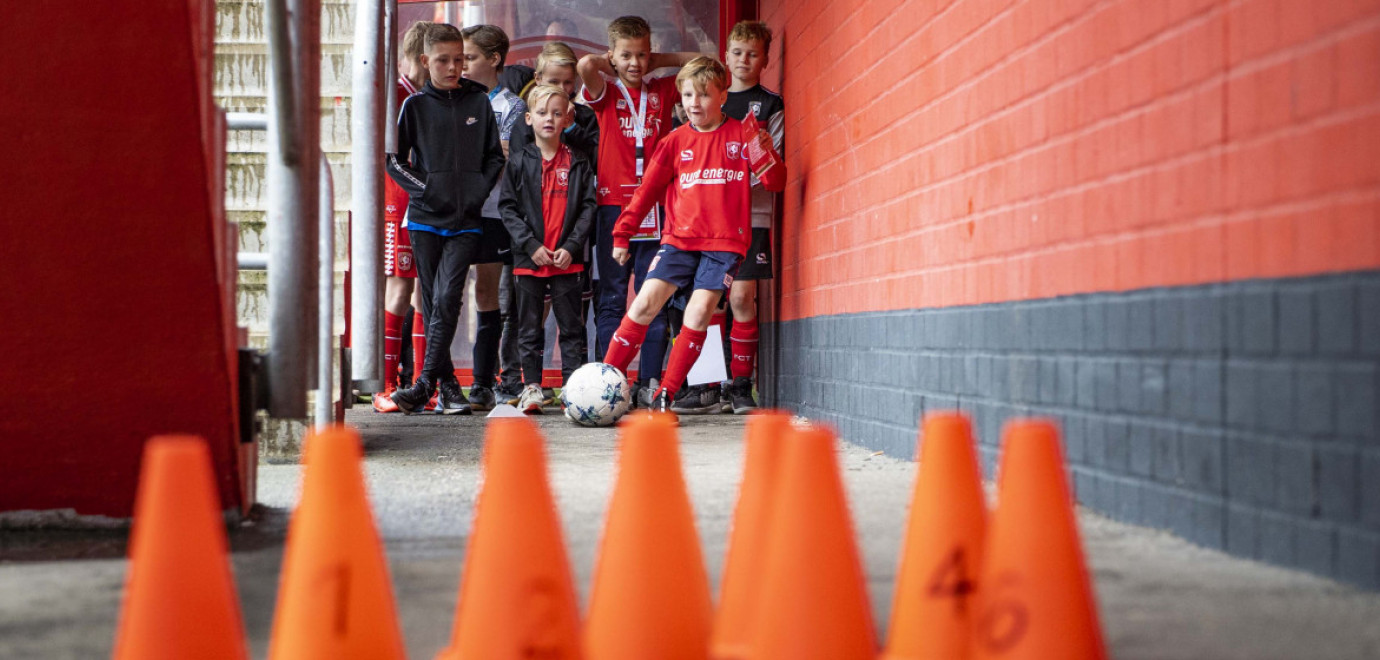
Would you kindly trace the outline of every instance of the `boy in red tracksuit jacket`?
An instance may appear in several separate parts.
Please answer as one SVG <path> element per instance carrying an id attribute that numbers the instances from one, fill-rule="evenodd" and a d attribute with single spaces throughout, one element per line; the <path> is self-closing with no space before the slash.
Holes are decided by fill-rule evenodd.
<path id="1" fill-rule="evenodd" d="M 755 136 L 745 136 L 743 123 L 722 114 L 729 84 L 726 69 L 715 59 L 699 57 L 686 64 L 677 77 L 677 87 L 690 122 L 670 133 L 658 144 L 641 185 L 620 216 L 613 231 L 613 257 L 621 263 L 627 262 L 629 240 L 653 203 L 665 196 L 669 214 L 660 247 L 650 266 L 646 282 L 614 334 L 604 357 L 607 363 L 624 370 L 646 336 L 647 324 L 679 288 L 692 289 L 685 311 L 683 327 L 671 353 L 663 379 L 653 398 L 652 410 L 670 412 L 670 399 L 681 387 L 691 366 L 702 351 L 708 323 L 723 294 L 729 289 L 751 241 L 750 205 L 751 185 L 747 140 L 754 140 L 766 151 L 772 151 L 771 136 L 762 130 Z M 782 191 L 787 177 L 783 165 L 774 166 L 760 173 L 761 182 L 767 190 Z"/>

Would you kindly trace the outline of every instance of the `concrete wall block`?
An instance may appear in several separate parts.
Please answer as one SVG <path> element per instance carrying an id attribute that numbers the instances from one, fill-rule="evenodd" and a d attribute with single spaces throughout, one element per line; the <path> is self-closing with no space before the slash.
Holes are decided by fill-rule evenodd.
<path id="1" fill-rule="evenodd" d="M 1296 519 L 1267 511 L 1262 511 L 1259 520 L 1259 559 L 1272 563 L 1287 566 L 1296 566 L 1296 549 L 1295 545 Z"/>
<path id="2" fill-rule="evenodd" d="M 1105 305 L 1106 324 L 1104 330 L 1106 334 L 1105 342 L 1105 348 L 1111 351 L 1118 352 L 1129 351 L 1131 346 L 1130 311 L 1131 301 L 1123 299 L 1116 299 L 1107 301 Z"/>
<path id="3" fill-rule="evenodd" d="M 1226 505 L 1224 499 L 1199 496 L 1192 498 L 1192 530 L 1187 537 L 1189 540 L 1209 548 L 1220 549 L 1225 548 L 1226 521 Z"/>
<path id="4" fill-rule="evenodd" d="M 1224 396 L 1225 369 L 1222 362 L 1214 360 L 1200 360 L 1193 365 L 1194 378 L 1193 393 L 1195 405 L 1194 417 L 1197 421 L 1208 424 L 1219 424 L 1225 419 L 1227 407 Z"/>
<path id="5" fill-rule="evenodd" d="M 1166 372 L 1166 379 L 1167 417 L 1171 419 L 1185 420 L 1194 419 L 1195 401 L 1193 386 L 1193 364 L 1186 360 L 1172 360 L 1167 363 Z"/>
<path id="6" fill-rule="evenodd" d="M 1086 416 L 1075 414 L 1066 414 L 1061 417 L 1060 422 L 1064 443 L 1066 458 L 1071 464 L 1084 464 L 1086 457 L 1087 435 L 1086 427 L 1087 421 Z"/>
<path id="7" fill-rule="evenodd" d="M 1154 323 L 1153 334 L 1155 351 L 1162 354 L 1174 354 L 1187 348 L 1185 319 L 1186 296 L 1170 294 L 1155 297 L 1154 302 Z"/>
<path id="8" fill-rule="evenodd" d="M 1096 361 L 1094 369 L 1095 409 L 1104 412 L 1116 412 L 1119 408 L 1120 400 L 1118 394 L 1118 366 L 1116 360 L 1106 359 Z"/>
<path id="9" fill-rule="evenodd" d="M 1306 355 L 1311 353 L 1315 346 L 1315 314 L 1313 292 L 1311 287 L 1298 286 L 1281 289 L 1277 294 L 1278 310 L 1278 335 L 1280 352 L 1293 355 Z"/>
<path id="10" fill-rule="evenodd" d="M 1167 484 L 1182 484 L 1180 456 L 1179 435 L 1174 428 L 1163 426 L 1155 426 L 1152 431 L 1150 440 L 1151 446 L 1151 473 L 1156 481 Z"/>
<path id="11" fill-rule="evenodd" d="M 1377 405 L 1380 401 L 1377 397 L 1377 367 L 1375 363 L 1350 363 L 1339 366 L 1334 377 L 1334 388 L 1336 424 L 1337 432 L 1343 435 L 1373 441 L 1377 439 Z"/>
<path id="12" fill-rule="evenodd" d="M 1054 313 L 1056 317 L 1057 339 L 1055 350 L 1076 352 L 1084 350 L 1086 338 L 1085 321 L 1083 309 L 1087 304 L 1082 301 L 1062 301 L 1054 307 Z"/>
<path id="13" fill-rule="evenodd" d="M 1233 503 L 1226 506 L 1226 533 L 1225 546 L 1228 552 L 1235 555 L 1254 558 L 1259 556 L 1259 544 L 1260 528 L 1259 511 L 1255 508 Z"/>
<path id="14" fill-rule="evenodd" d="M 1144 486 L 1141 482 L 1129 479 L 1120 479 L 1115 482 L 1115 495 L 1116 499 L 1115 514 L 1118 518 L 1135 524 L 1143 524 L 1143 514 L 1141 498 Z"/>
<path id="15" fill-rule="evenodd" d="M 1291 442 L 1278 444 L 1275 449 L 1275 509 L 1298 516 L 1306 517 L 1315 515 L 1318 505 L 1314 487 L 1316 464 L 1315 454 L 1311 445 Z"/>
<path id="16" fill-rule="evenodd" d="M 1294 540 L 1295 564 L 1298 568 L 1321 575 L 1334 575 L 1336 570 L 1337 538 L 1337 526 L 1324 522 L 1303 520 L 1295 522 L 1291 534 Z"/>
<path id="17" fill-rule="evenodd" d="M 1134 414 L 1140 412 L 1142 383 L 1141 378 L 1141 361 L 1128 359 L 1117 361 L 1117 404 L 1116 409 L 1121 412 Z"/>
<path id="18" fill-rule="evenodd" d="M 1170 489 L 1156 484 L 1146 484 L 1142 490 L 1141 499 L 1142 524 L 1160 529 L 1167 529 L 1171 526 L 1169 521 L 1172 495 Z"/>
<path id="19" fill-rule="evenodd" d="M 1269 363 L 1260 368 L 1260 380 L 1257 384 L 1256 392 L 1258 409 L 1255 416 L 1264 429 L 1279 433 L 1288 433 L 1294 430 L 1294 401 L 1293 390 L 1295 383 L 1292 365 L 1285 363 Z"/>
<path id="20" fill-rule="evenodd" d="M 1183 483 L 1196 491 L 1221 494 L 1227 492 L 1227 442 L 1225 436 L 1215 430 L 1210 432 L 1193 430 L 1179 433 L 1180 466 Z"/>
<path id="21" fill-rule="evenodd" d="M 1342 355 L 1352 353 L 1356 350 L 1357 320 L 1356 288 L 1350 281 L 1321 284 L 1316 293 L 1317 321 L 1317 344 L 1321 353 Z"/>
<path id="22" fill-rule="evenodd" d="M 1359 452 L 1353 447 L 1339 446 L 1320 446 L 1315 449 L 1318 466 L 1315 486 L 1318 495 L 1320 514 L 1324 519 L 1341 523 L 1351 523 L 1358 520 L 1360 488 L 1361 461 Z M 1371 482 L 1373 491 L 1377 482 Z"/>
<path id="23" fill-rule="evenodd" d="M 1380 356 L 1380 282 L 1372 282 L 1368 281 L 1359 283 L 1357 287 L 1358 343 L 1358 350 L 1364 355 L 1370 357 Z"/>
<path id="24" fill-rule="evenodd" d="M 1260 373 L 1260 365 L 1254 363 L 1234 361 L 1226 364 L 1226 420 L 1230 428 L 1247 429 L 1260 429 L 1260 420 L 1257 414 L 1260 407 L 1258 394 Z"/>
<path id="25" fill-rule="evenodd" d="M 1248 354 L 1270 354 L 1275 351 L 1276 343 L 1276 302 L 1273 290 L 1256 288 L 1244 293 L 1233 295 L 1227 308 L 1227 347 L 1229 351 Z"/>
<path id="26" fill-rule="evenodd" d="M 1165 361 L 1154 360 L 1142 364 L 1140 385 L 1141 389 L 1140 413 L 1155 417 L 1164 417 L 1167 407 L 1167 378 Z"/>
<path id="27" fill-rule="evenodd" d="M 1193 508 L 1194 502 L 1191 496 L 1179 490 L 1172 490 L 1169 494 L 1169 509 L 1165 527 L 1178 536 L 1185 538 L 1191 538 L 1195 530 Z"/>
<path id="28" fill-rule="evenodd" d="M 1130 445 L 1131 441 L 1130 426 L 1126 420 L 1121 418 L 1113 418 L 1105 425 L 1105 443 L 1106 447 L 1104 456 L 1105 460 L 1104 467 L 1111 472 L 1120 475 L 1128 474 L 1131 454 Z"/>
<path id="29" fill-rule="evenodd" d="M 1360 478 L 1358 485 L 1360 515 L 1364 525 L 1374 530 L 1380 530 L 1380 450 L 1372 448 L 1362 451 L 1359 468 Z"/>
<path id="30" fill-rule="evenodd" d="M 1368 589 L 1380 589 L 1380 533 L 1343 529 L 1338 530 L 1337 539 L 1337 560 L 1334 575 L 1340 580 Z"/>
<path id="31" fill-rule="evenodd" d="M 1130 350 L 1138 352 L 1148 352 L 1154 348 L 1154 298 L 1148 296 L 1133 298 L 1128 308 L 1127 329 L 1129 333 L 1128 343 Z"/>
<path id="32" fill-rule="evenodd" d="M 1154 428 L 1147 423 L 1139 420 L 1128 425 L 1130 429 L 1128 441 L 1128 469 L 1130 474 L 1145 479 L 1151 477 L 1153 473 L 1154 457 Z"/>
<path id="33" fill-rule="evenodd" d="M 1226 313 L 1225 299 L 1219 287 L 1212 287 L 1206 294 L 1190 296 L 1186 301 L 1183 320 L 1185 348 L 1193 352 L 1204 353 L 1221 351 L 1226 345 L 1225 337 Z"/>
<path id="34" fill-rule="evenodd" d="M 1306 435 L 1327 435 L 1333 432 L 1334 427 L 1333 406 L 1333 377 L 1332 370 L 1322 365 L 1310 364 L 1299 364 L 1295 366 L 1293 416 L 1296 430 Z"/>
<path id="35" fill-rule="evenodd" d="M 1108 438 L 1110 434 L 1108 418 L 1098 415 L 1086 417 L 1085 428 L 1085 461 L 1090 466 L 1105 471 L 1108 465 Z"/>
<path id="36" fill-rule="evenodd" d="M 1098 388 L 1097 383 L 1097 376 L 1098 360 L 1081 358 L 1075 362 L 1075 405 L 1081 409 L 1092 411 L 1097 409 Z"/>
<path id="37" fill-rule="evenodd" d="M 1263 506 L 1273 505 L 1275 501 L 1274 470 L 1276 463 L 1276 448 L 1273 442 L 1263 441 L 1244 435 L 1232 435 L 1227 438 L 1226 451 L 1226 481 L 1227 493 L 1232 500 Z"/>
<path id="38" fill-rule="evenodd" d="M 1105 296 L 1090 296 L 1082 306 L 1083 316 L 1084 339 L 1083 344 L 1085 350 L 1091 352 L 1100 352 L 1108 348 L 1109 336 L 1107 321 L 1107 304 Z"/>
<path id="39" fill-rule="evenodd" d="M 1039 394 L 1039 383 L 1038 364 L 1036 359 L 1032 357 L 1021 356 L 1012 358 L 1008 360 L 1011 389 L 1009 396 L 1014 402 L 1027 404 L 1038 402 Z"/>

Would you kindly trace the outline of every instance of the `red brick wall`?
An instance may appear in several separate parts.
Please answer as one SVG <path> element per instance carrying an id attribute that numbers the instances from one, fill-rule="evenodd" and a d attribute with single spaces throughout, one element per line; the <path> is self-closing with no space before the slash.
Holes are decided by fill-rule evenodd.
<path id="1" fill-rule="evenodd" d="M 760 0 L 760 15 L 778 35 L 766 81 L 779 86 L 787 102 L 787 157 L 793 176 L 785 200 L 782 320 L 829 314 L 998 302 L 1080 293 L 1377 268 L 1380 264 L 1380 0 L 869 0 L 859 3 L 819 0 Z"/>

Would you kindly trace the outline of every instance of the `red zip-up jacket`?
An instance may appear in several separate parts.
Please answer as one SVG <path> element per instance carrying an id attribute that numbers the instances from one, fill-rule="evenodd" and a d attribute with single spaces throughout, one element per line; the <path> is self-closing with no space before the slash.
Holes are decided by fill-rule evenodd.
<path id="1" fill-rule="evenodd" d="M 712 132 L 699 132 L 690 125 L 681 126 L 662 139 L 653 153 L 640 186 L 622 212 L 613 231 L 613 246 L 626 248 L 640 223 L 658 200 L 666 198 L 667 216 L 661 242 L 683 250 L 733 252 L 744 256 L 751 241 L 750 195 L 751 181 L 743 125 L 740 120 L 726 117 L 724 123 Z M 786 180 L 785 166 L 775 166 L 765 173 L 762 182 L 767 191 L 784 191 Z"/>

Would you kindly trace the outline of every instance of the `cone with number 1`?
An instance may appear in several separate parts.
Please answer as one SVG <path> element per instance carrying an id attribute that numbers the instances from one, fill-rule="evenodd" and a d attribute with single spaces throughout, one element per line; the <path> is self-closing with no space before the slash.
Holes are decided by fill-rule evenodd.
<path id="1" fill-rule="evenodd" d="M 883 660 L 915 660 L 938 658 L 961 660 L 968 657 L 971 613 L 978 585 L 977 573 L 981 559 L 986 522 L 986 508 L 970 420 L 957 412 L 931 414 L 925 417 L 919 450 L 919 471 L 910 508 L 909 521 L 893 603 L 889 639 Z"/>
<path id="2" fill-rule="evenodd" d="M 305 442 L 302 496 L 290 522 L 268 657 L 275 660 L 385 660 L 405 656 L 383 547 L 368 502 L 362 469 L 362 446 L 357 432 L 341 427 L 333 427 L 308 436 Z"/>
<path id="3" fill-rule="evenodd" d="M 973 630 L 973 659 L 1023 659 L 1100 660 L 1106 657 L 1095 602 L 1079 536 L 1058 431 L 1052 422 L 1040 420 L 1013 421 L 1006 429 L 998 488 L 999 500 L 988 531 Z"/>

